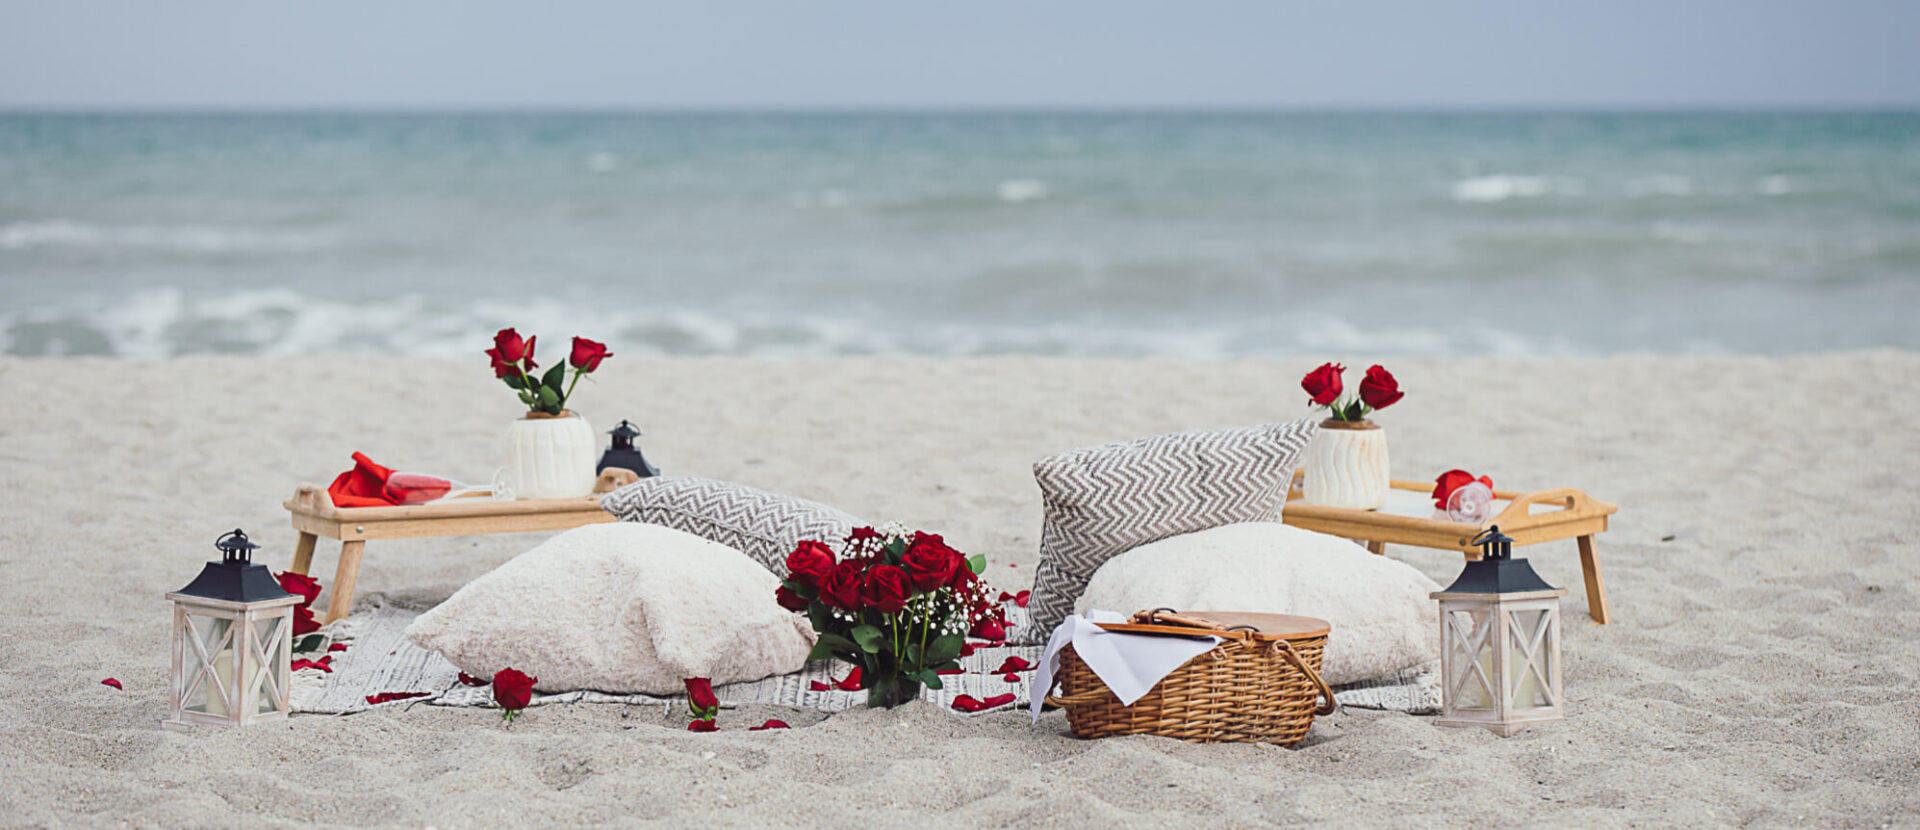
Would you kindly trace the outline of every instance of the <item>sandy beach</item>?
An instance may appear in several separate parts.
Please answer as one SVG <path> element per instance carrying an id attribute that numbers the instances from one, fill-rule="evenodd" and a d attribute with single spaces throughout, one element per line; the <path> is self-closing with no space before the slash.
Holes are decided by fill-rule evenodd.
<path id="1" fill-rule="evenodd" d="M 1920 802 L 1920 353 L 1877 351 L 1782 357 L 1388 360 L 1410 395 L 1377 419 L 1389 430 L 1395 477 L 1420 478 L 1453 466 L 1489 474 L 1503 487 L 1578 486 L 1621 507 L 1599 546 L 1616 623 L 1590 625 L 1572 541 L 1522 549 L 1546 579 L 1573 589 L 1563 603 L 1568 720 L 1506 739 L 1402 714 L 1349 710 L 1319 720 L 1303 746 L 1191 745 L 1154 737 L 1076 741 L 1057 712 L 1030 726 L 1023 712 L 964 718 L 917 703 L 893 712 L 727 711 L 719 734 L 688 734 L 681 719 L 605 705 L 539 706 L 505 729 L 497 712 L 417 705 L 240 730 L 162 731 L 169 671 L 167 592 L 187 583 L 222 532 L 242 526 L 264 546 L 257 561 L 285 570 L 295 541 L 280 504 L 300 482 L 327 482 L 359 450 L 392 467 L 483 480 L 500 461 L 500 438 L 517 408 L 485 370 L 476 345 L 473 358 L 189 357 L 152 361 L 0 358 L 0 714 L 0 825 L 192 826 L 279 823 L 470 826 L 656 822 L 673 825 L 961 826 L 1558 825 L 1914 825 Z M 1150 360 L 620 358 L 582 385 L 574 404 L 601 430 L 632 417 L 648 457 L 666 472 L 729 479 L 825 502 L 876 522 L 896 518 L 989 558 L 988 580 L 1008 590 L 1030 587 L 1042 519 L 1031 462 L 1057 450 L 1157 433 L 1304 417 L 1296 379 L 1325 357 L 1200 363 Z M 441 597 L 545 538 L 531 534 L 373 543 L 359 575 L 361 594 Z M 1440 552 L 1390 546 L 1387 553 L 1446 583 L 1461 563 Z M 337 546 L 323 541 L 313 572 L 330 583 Z M 745 732 L 769 716 L 791 721 L 792 731 Z"/>

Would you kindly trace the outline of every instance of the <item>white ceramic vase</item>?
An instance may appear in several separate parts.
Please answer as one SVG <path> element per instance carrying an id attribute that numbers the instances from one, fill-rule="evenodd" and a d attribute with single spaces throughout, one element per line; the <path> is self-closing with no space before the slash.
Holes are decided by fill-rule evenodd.
<path id="1" fill-rule="evenodd" d="M 517 499 L 541 499 L 582 497 L 591 495 L 596 478 L 597 437 L 586 420 L 577 414 L 569 411 L 556 416 L 547 416 L 534 413 L 511 424 L 507 434 L 509 483 Z"/>
<path id="2" fill-rule="evenodd" d="M 1369 421 L 1352 422 L 1326 419 L 1307 447 L 1302 497 L 1310 504 L 1365 510 L 1377 509 L 1384 504 L 1390 484 L 1387 441 L 1384 429 Z"/>

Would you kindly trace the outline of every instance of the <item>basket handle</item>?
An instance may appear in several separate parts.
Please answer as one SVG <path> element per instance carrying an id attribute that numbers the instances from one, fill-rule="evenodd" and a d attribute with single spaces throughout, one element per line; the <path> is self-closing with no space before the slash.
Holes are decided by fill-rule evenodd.
<path id="1" fill-rule="evenodd" d="M 1319 695 L 1325 698 L 1325 703 L 1315 709 L 1316 716 L 1331 715 L 1337 707 L 1333 692 L 1325 683 L 1318 672 L 1305 663 L 1286 639 L 1275 640 L 1274 649 L 1281 652 L 1283 658 L 1306 676 L 1316 688 Z"/>
<path id="2" fill-rule="evenodd" d="M 1080 694 L 1062 696 L 1046 695 L 1043 700 L 1045 705 L 1060 707 L 1072 705 L 1090 704 L 1098 701 L 1104 696 L 1110 696 L 1110 691 L 1103 685 L 1096 690 L 1079 693 Z"/>
<path id="3" fill-rule="evenodd" d="M 1225 625 L 1215 621 L 1184 615 L 1171 608 L 1164 607 L 1135 613 L 1130 621 L 1135 624 L 1150 624 L 1183 626 L 1217 632 L 1238 639 L 1246 636 L 1237 632 L 1256 630 L 1249 626 L 1237 626 L 1231 629 Z"/>

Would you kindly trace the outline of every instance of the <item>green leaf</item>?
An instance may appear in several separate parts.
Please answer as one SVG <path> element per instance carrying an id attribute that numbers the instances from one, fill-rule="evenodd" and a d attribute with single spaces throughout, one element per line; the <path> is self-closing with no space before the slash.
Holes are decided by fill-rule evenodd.
<path id="1" fill-rule="evenodd" d="M 861 650 L 871 654 L 878 654 L 885 644 L 885 636 L 879 628 L 871 625 L 861 625 L 853 628 L 850 632 L 853 639 L 859 646 Z"/>
<path id="2" fill-rule="evenodd" d="M 540 403 L 545 407 L 557 407 L 560 399 L 558 394 L 553 387 L 543 385 L 538 388 L 538 392 L 537 396 Z"/>
<path id="3" fill-rule="evenodd" d="M 983 574 L 986 566 L 986 559 L 984 554 L 977 554 L 967 559 L 967 564 L 970 570 L 977 575 Z"/>
<path id="4" fill-rule="evenodd" d="M 528 392 L 523 390 L 518 393 L 518 397 L 523 404 L 530 406 L 534 404 L 536 398 Z"/>
<path id="5" fill-rule="evenodd" d="M 835 650 L 851 652 L 861 650 L 854 642 L 840 635 L 828 633 L 820 633 L 817 642 L 824 643 Z"/>
<path id="6" fill-rule="evenodd" d="M 930 669 L 920 669 L 911 676 L 920 682 L 929 689 L 935 690 L 939 690 L 943 688 L 943 683 L 939 675 Z"/>
<path id="7" fill-rule="evenodd" d="M 325 634 L 314 633 L 301 638 L 292 650 L 296 653 L 307 653 L 315 651 L 324 646 L 326 642 Z"/>
<path id="8" fill-rule="evenodd" d="M 521 390 L 525 389 L 525 382 L 522 376 L 518 373 L 506 374 L 501 378 L 508 386 L 517 390 Z"/>
<path id="9" fill-rule="evenodd" d="M 964 643 L 964 636 L 956 633 L 943 635 L 933 640 L 927 645 L 923 662 L 927 664 L 940 664 L 957 658 L 961 651 Z"/>
<path id="10" fill-rule="evenodd" d="M 823 660 L 830 659 L 833 655 L 833 647 L 823 639 L 816 642 L 809 653 L 807 660 Z"/>
<path id="11" fill-rule="evenodd" d="M 816 632 L 825 632 L 834 630 L 836 621 L 832 618 L 830 609 L 823 603 L 816 601 L 810 604 L 807 612 L 811 625 Z"/>
<path id="12" fill-rule="evenodd" d="M 567 364 L 564 360 L 551 367 L 540 380 L 542 387 L 548 387 L 556 390 L 556 400 L 560 390 L 564 388 L 564 377 Z"/>

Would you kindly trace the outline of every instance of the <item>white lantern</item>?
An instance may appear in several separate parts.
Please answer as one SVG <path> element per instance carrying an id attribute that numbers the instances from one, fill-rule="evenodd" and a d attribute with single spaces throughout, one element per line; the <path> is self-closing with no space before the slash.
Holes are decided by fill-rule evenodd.
<path id="1" fill-rule="evenodd" d="M 238 528 L 215 542 L 223 561 L 209 563 L 191 584 L 166 596 L 174 603 L 172 681 L 169 715 L 162 725 L 178 729 L 201 724 L 238 726 L 286 717 L 290 711 L 291 615 L 300 598 L 283 590 L 266 566 L 251 564 L 251 552 L 258 548 Z"/>
<path id="2" fill-rule="evenodd" d="M 1472 541 L 1482 547 L 1482 558 L 1468 562 L 1460 577 L 1447 589 L 1429 594 L 1439 602 L 1443 689 L 1441 726 L 1481 726 L 1508 737 L 1531 725 L 1564 719 L 1561 663 L 1559 598 L 1568 592 L 1545 583 L 1524 559 L 1511 559 L 1511 540 L 1493 526 Z"/>

